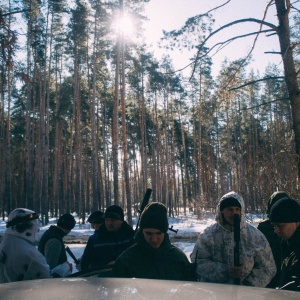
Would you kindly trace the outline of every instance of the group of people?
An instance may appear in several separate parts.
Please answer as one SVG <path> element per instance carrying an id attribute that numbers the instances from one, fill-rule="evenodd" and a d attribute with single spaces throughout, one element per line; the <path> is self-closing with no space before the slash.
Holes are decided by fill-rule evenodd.
<path id="1" fill-rule="evenodd" d="M 105 212 L 97 211 L 93 212 L 88 219 L 95 231 L 90 237 L 80 260 L 80 274 L 103 269 L 105 276 L 117 277 L 180 280 L 189 280 L 272 288 L 278 287 L 300 291 L 300 204 L 292 199 L 284 192 L 276 192 L 269 198 L 267 210 L 268 219 L 259 224 L 257 228 L 246 222 L 244 201 L 240 194 L 233 192 L 223 195 L 218 204 L 216 222 L 200 233 L 190 257 L 191 263 L 180 249 L 171 244 L 168 234 L 169 225 L 166 206 L 157 202 L 148 203 L 141 215 L 137 232 L 124 220 L 124 210 L 115 204 L 107 208 Z M 43 234 L 37 249 L 35 243 L 39 225 L 38 215 L 34 212 L 26 209 L 16 209 L 8 215 L 7 229 L 0 246 L 0 282 L 5 282 L 52 277 L 64 277 L 72 273 L 72 264 L 68 263 L 62 237 L 68 233 L 76 226 L 73 215 L 65 214 L 58 219 L 57 225 L 53 225 Z M 236 237 L 237 227 L 239 240 L 237 245 Z M 238 254 L 238 265 L 235 261 Z"/>

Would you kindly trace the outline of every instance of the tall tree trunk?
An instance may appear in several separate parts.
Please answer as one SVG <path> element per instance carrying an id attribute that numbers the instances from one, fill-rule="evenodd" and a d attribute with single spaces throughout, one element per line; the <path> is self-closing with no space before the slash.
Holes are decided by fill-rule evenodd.
<path id="1" fill-rule="evenodd" d="M 123 150 L 123 154 L 124 156 L 123 161 L 124 167 L 125 185 L 127 209 L 127 220 L 130 225 L 132 225 L 132 211 L 131 194 L 130 185 L 128 157 L 127 133 L 126 126 L 126 117 L 125 94 L 125 88 L 126 84 L 125 79 L 125 45 L 124 32 L 122 35 L 121 54 L 122 64 L 121 62 L 122 68 L 122 86 L 121 95 L 122 117 L 122 132 Z M 120 1 L 121 5 L 121 14 L 123 18 L 124 16 L 123 5 L 123 0 Z"/>
<path id="2" fill-rule="evenodd" d="M 113 108 L 112 131 L 112 142 L 113 164 L 113 180 L 114 200 L 114 204 L 118 205 L 119 203 L 119 192 L 118 159 L 118 130 L 119 108 L 119 85 L 120 63 L 120 43 L 121 42 L 117 41 L 116 50 L 116 62 L 115 79 L 114 102 Z"/>
<path id="3" fill-rule="evenodd" d="M 293 57 L 293 48 L 291 44 L 290 33 L 289 17 L 290 9 L 290 1 L 284 0 L 275 0 L 276 7 L 277 11 L 277 16 L 279 21 L 278 32 L 280 46 L 284 69 L 286 86 L 289 94 L 293 120 L 293 126 L 295 142 L 295 150 L 298 157 L 298 178 L 300 175 L 300 94 L 299 85 L 297 79 L 297 74 Z"/>

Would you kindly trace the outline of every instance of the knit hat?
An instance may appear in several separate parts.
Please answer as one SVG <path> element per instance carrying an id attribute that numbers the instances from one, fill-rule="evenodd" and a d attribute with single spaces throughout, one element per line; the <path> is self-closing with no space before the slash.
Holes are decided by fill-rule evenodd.
<path id="1" fill-rule="evenodd" d="M 236 198 L 232 197 L 227 197 L 229 198 L 225 198 L 220 204 L 220 211 L 223 211 L 225 208 L 230 207 L 237 207 L 241 208 L 241 204 L 240 203 Z"/>
<path id="2" fill-rule="evenodd" d="M 297 201 L 290 198 L 282 198 L 274 204 L 271 208 L 270 215 L 270 219 L 271 223 L 287 223 L 300 222 L 300 206 L 298 202 Z"/>
<path id="3" fill-rule="evenodd" d="M 140 225 L 140 229 L 150 228 L 154 228 L 159 230 L 165 234 L 168 230 L 169 225 L 168 223 L 167 210 L 166 206 L 162 204 L 157 202 L 152 202 L 154 203 L 149 203 L 142 212 L 139 225 Z"/>
<path id="4" fill-rule="evenodd" d="M 289 198 L 289 196 L 286 192 L 282 191 L 276 191 L 278 192 L 274 192 L 270 197 L 268 201 L 267 208 L 267 210 L 266 210 L 268 218 L 270 217 L 270 211 L 272 206 L 278 201 L 283 198 Z"/>
<path id="5" fill-rule="evenodd" d="M 104 213 L 101 211 L 97 210 L 97 211 L 92 212 L 90 216 L 89 216 L 87 221 L 90 223 L 103 224 L 104 222 Z"/>
<path id="6" fill-rule="evenodd" d="M 108 207 L 105 212 L 105 218 L 115 219 L 119 220 L 124 221 L 124 212 L 122 208 L 120 206 L 116 205 L 112 205 Z"/>
<path id="7" fill-rule="evenodd" d="M 67 230 L 72 230 L 75 226 L 76 222 L 73 216 L 69 213 L 66 213 L 61 216 L 60 217 L 57 222 L 57 226 L 58 226 Z"/>

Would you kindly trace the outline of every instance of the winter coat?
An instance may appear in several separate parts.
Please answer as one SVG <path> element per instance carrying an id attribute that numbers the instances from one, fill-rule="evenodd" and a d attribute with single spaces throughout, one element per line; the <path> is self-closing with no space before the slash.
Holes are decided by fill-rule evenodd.
<path id="1" fill-rule="evenodd" d="M 25 238 L 27 237 L 22 238 L 20 234 L 15 234 L 8 228 L 4 236 L 0 245 L 0 283 L 4 283 L 16 281 L 39 279 L 48 278 L 50 275 L 49 266 L 45 258 L 37 249 L 34 243 Z"/>
<path id="2" fill-rule="evenodd" d="M 98 230 L 89 238 L 88 242 L 81 259 L 81 271 L 83 272 L 106 268 L 108 263 L 115 261 L 120 254 L 133 244 L 134 231 L 131 226 L 124 221 L 120 228 L 117 232 L 109 232 L 104 225 Z"/>
<path id="3" fill-rule="evenodd" d="M 191 280 L 190 273 L 190 263 L 185 255 L 181 250 L 170 243 L 168 234 L 166 234 L 163 242 L 159 249 L 152 248 L 145 240 L 141 231 L 139 231 L 136 239 L 136 243 L 119 256 L 113 268 L 113 276 L 118 277 L 133 278 L 131 277 L 140 278 L 154 279 L 177 280 Z"/>
<path id="4" fill-rule="evenodd" d="M 266 239 L 262 233 L 252 225 L 246 223 L 245 218 L 245 209 L 243 200 L 241 196 L 234 192 L 230 192 L 222 197 L 217 207 L 217 222 L 207 228 L 199 236 L 193 250 L 191 257 L 192 262 L 197 262 L 197 273 L 200 280 L 203 281 L 219 283 L 235 283 L 229 276 L 228 270 L 229 266 L 234 266 L 234 233 L 224 228 L 223 217 L 220 211 L 220 205 L 223 200 L 230 197 L 237 199 L 241 205 L 240 241 L 239 246 L 240 262 L 243 266 L 243 276 L 240 284 L 259 287 L 264 287 L 269 283 L 276 273 L 276 267 L 270 247 Z"/>
<path id="5" fill-rule="evenodd" d="M 296 284 L 287 289 L 300 291 L 300 227 L 298 227 L 292 237 L 287 241 L 282 241 L 281 250 L 282 248 L 282 255 L 283 259 L 281 267 L 280 278 L 279 286 L 281 287 L 286 284 L 295 280 Z"/>
<path id="6" fill-rule="evenodd" d="M 63 240 L 65 233 L 58 227 L 53 225 L 44 233 L 39 242 L 38 248 L 40 252 L 44 255 L 49 265 L 51 270 L 51 274 L 55 277 L 64 277 L 71 274 L 70 268 L 68 265 L 66 252 Z"/>
<path id="7" fill-rule="evenodd" d="M 267 286 L 269 288 L 275 288 L 279 286 L 279 273 L 280 273 L 282 257 L 281 256 L 281 240 L 278 236 L 274 231 L 274 227 L 271 223 L 269 219 L 266 219 L 258 224 L 257 228 L 262 232 L 268 241 L 271 248 L 272 252 L 276 265 L 277 269 L 277 273 L 276 274 L 271 281 Z M 289 197 L 287 193 L 283 191 L 277 191 L 272 194 L 268 200 L 267 204 L 266 211 L 268 218 L 269 218 L 271 207 L 279 200 L 285 197 Z"/>
<path id="8" fill-rule="evenodd" d="M 278 236 L 274 231 L 274 227 L 271 223 L 269 219 L 268 219 L 259 223 L 257 228 L 262 232 L 268 241 L 271 248 L 274 259 L 276 264 L 277 272 L 276 274 L 271 281 L 267 286 L 269 288 L 275 288 L 279 286 L 279 278 L 282 258 L 281 257 L 281 240 Z"/>

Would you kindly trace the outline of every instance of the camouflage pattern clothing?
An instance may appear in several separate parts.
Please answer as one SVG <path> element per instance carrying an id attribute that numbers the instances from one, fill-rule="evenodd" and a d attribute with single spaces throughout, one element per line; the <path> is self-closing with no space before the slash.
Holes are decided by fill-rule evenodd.
<path id="1" fill-rule="evenodd" d="M 241 205 L 241 215 L 239 253 L 240 251 L 240 262 L 243 266 L 243 276 L 241 279 L 241 284 L 251 286 L 264 287 L 269 283 L 276 273 L 276 267 L 270 247 L 266 239 L 262 233 L 252 225 L 246 223 L 245 216 L 245 209 L 244 202 L 241 196 L 235 192 L 231 192 L 226 194 L 221 198 L 217 207 L 217 212 L 216 223 L 208 227 L 199 236 L 193 250 L 191 257 L 191 261 L 197 263 L 197 274 L 200 281 L 209 282 L 234 284 L 234 280 L 229 277 L 228 266 L 234 266 L 234 233 L 224 228 L 224 222 L 223 217 L 220 211 L 220 204 L 227 198 L 234 198 L 238 200 Z"/>

